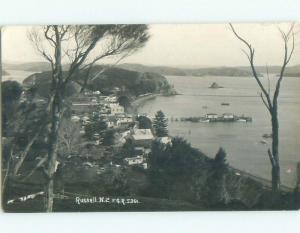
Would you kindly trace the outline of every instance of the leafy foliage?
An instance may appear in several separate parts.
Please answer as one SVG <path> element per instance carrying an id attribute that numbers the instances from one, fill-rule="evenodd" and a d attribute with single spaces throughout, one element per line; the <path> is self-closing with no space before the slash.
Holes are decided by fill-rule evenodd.
<path id="1" fill-rule="evenodd" d="M 93 139 L 93 137 L 95 133 L 101 134 L 105 133 L 104 132 L 107 128 L 107 123 L 102 120 L 97 120 L 99 121 L 96 121 L 86 125 L 85 128 L 85 136 L 90 139 Z"/>
<path id="2" fill-rule="evenodd" d="M 156 135 L 156 136 L 161 137 L 167 136 L 168 134 L 168 128 L 167 130 L 168 125 L 167 120 L 163 112 L 161 110 L 156 113 L 153 123 L 153 125 Z"/>
<path id="3" fill-rule="evenodd" d="M 124 108 L 126 112 L 128 108 L 131 107 L 131 103 L 129 97 L 125 95 L 123 95 L 119 97 L 118 100 L 119 104 L 124 107 Z"/>
<path id="4" fill-rule="evenodd" d="M 121 152 L 121 156 L 124 157 L 132 156 L 134 152 L 134 143 L 132 138 L 128 138 L 122 147 Z"/>
<path id="5" fill-rule="evenodd" d="M 8 121 L 12 121 L 12 117 L 13 119 L 18 105 L 18 100 L 20 99 L 22 91 L 22 87 L 21 86 L 18 82 L 14 81 L 5 81 L 1 83 L 2 110 L 2 125 L 3 135 L 6 135 L 8 130 L 9 130 Z"/>
<path id="6" fill-rule="evenodd" d="M 139 129 L 152 129 L 152 123 L 151 119 L 147 118 L 149 117 L 143 116 L 139 116 L 137 117 L 138 125 Z"/>

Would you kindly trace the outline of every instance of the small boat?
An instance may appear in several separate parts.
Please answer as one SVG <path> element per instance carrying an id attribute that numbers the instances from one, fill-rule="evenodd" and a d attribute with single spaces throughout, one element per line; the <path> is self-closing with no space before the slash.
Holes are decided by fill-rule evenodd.
<path id="1" fill-rule="evenodd" d="M 215 89 L 222 88 L 224 88 L 215 82 L 213 82 L 209 88 Z"/>
<path id="2" fill-rule="evenodd" d="M 203 119 L 205 120 L 200 120 L 200 122 L 205 123 L 209 123 L 211 121 L 208 119 Z"/>
<path id="3" fill-rule="evenodd" d="M 268 143 L 264 140 L 261 140 L 260 143 L 262 144 L 266 144 Z"/>
<path id="4" fill-rule="evenodd" d="M 247 122 L 247 120 L 245 119 L 239 119 L 236 121 L 241 122 Z"/>
<path id="5" fill-rule="evenodd" d="M 264 134 L 261 136 L 264 138 L 272 138 L 272 134 L 266 134 L 268 133 Z"/>
<path id="6" fill-rule="evenodd" d="M 229 103 L 224 102 L 220 104 L 223 106 L 229 106 L 231 104 Z"/>

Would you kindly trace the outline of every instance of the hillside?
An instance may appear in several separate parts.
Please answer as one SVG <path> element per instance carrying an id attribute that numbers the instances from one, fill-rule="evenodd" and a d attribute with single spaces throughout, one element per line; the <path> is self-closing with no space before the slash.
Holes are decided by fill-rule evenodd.
<path id="1" fill-rule="evenodd" d="M 46 71 L 44 72 L 32 74 L 23 81 L 23 85 L 27 87 L 33 87 L 33 89 L 38 96 L 46 98 L 49 97 L 50 93 L 51 77 L 51 73 L 50 71 Z M 70 83 L 67 87 L 66 96 L 70 96 L 80 90 L 80 86 L 78 84 L 74 83 Z"/>
<path id="2" fill-rule="evenodd" d="M 142 94 L 151 93 L 156 93 L 167 92 L 170 88 L 167 80 L 164 76 L 154 73 L 133 71 L 119 68 L 113 67 L 108 68 L 104 66 L 95 66 L 91 72 L 91 76 L 97 77 L 87 84 L 87 88 L 93 90 L 99 90 L 105 93 L 109 94 L 110 91 L 115 88 L 119 88 L 123 92 L 133 96 L 137 96 Z M 83 72 L 76 81 L 82 82 L 81 80 L 87 75 Z M 101 73 L 99 76 L 99 71 Z"/>
<path id="3" fill-rule="evenodd" d="M 113 89 L 118 88 L 126 94 L 133 96 L 137 96 L 143 94 L 150 93 L 154 93 L 167 92 L 170 88 L 168 82 L 164 76 L 158 74 L 152 73 L 144 73 L 117 68 L 108 68 L 103 72 L 99 76 L 99 72 L 106 66 L 95 66 L 91 72 L 91 77 L 95 76 L 95 78 L 87 84 L 87 89 L 94 90 L 99 90 L 104 93 L 109 94 Z M 51 81 L 51 74 L 48 70 L 47 72 L 36 73 L 30 76 L 23 81 L 23 84 L 27 86 L 35 86 L 39 95 L 43 96 L 47 96 L 49 93 L 49 89 Z M 83 71 L 75 78 L 75 82 L 73 82 L 68 90 L 69 94 L 79 91 L 80 88 L 83 84 L 87 72 Z"/>

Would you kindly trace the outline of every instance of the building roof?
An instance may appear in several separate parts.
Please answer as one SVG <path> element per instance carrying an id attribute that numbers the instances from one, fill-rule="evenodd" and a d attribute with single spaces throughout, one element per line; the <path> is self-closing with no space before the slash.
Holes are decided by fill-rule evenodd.
<path id="1" fill-rule="evenodd" d="M 132 135 L 133 139 L 136 140 L 152 140 L 154 137 L 150 129 L 134 129 L 134 131 Z"/>

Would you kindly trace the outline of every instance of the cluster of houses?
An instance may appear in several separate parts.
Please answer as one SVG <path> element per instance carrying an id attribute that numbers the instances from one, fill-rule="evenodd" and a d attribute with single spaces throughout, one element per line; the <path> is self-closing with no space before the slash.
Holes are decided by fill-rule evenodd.
<path id="1" fill-rule="evenodd" d="M 101 91 L 95 91 L 91 92 L 86 92 L 82 95 L 78 97 L 71 98 L 72 105 L 71 109 L 72 111 L 72 115 L 71 120 L 74 122 L 81 122 L 84 131 L 84 126 L 90 123 L 92 118 L 96 116 L 101 116 L 104 120 L 109 128 L 119 127 L 123 125 L 127 125 L 134 122 L 132 114 L 125 114 L 124 107 L 119 104 L 117 96 L 111 95 L 113 96 L 108 96 L 102 95 Z"/>
<path id="2" fill-rule="evenodd" d="M 151 152 L 151 147 L 153 140 L 157 140 L 161 143 L 166 145 L 172 142 L 170 137 L 157 137 L 159 138 L 154 137 L 153 133 L 152 133 L 151 129 L 139 129 L 134 127 L 131 131 L 128 137 L 132 139 L 134 146 L 134 152 L 132 157 L 128 157 L 124 159 L 125 163 L 130 166 L 135 165 L 139 165 L 146 169 L 148 168 L 147 161 L 148 157 Z"/>
<path id="3" fill-rule="evenodd" d="M 150 129 L 139 129 L 133 115 L 125 113 L 124 107 L 119 105 L 117 96 L 113 95 L 109 96 L 102 95 L 101 91 L 93 91 L 95 92 L 88 91 L 82 95 L 71 100 L 72 104 L 71 108 L 72 112 L 71 121 L 80 123 L 82 128 L 81 133 L 84 133 L 85 126 L 91 123 L 95 116 L 101 116 L 102 120 L 106 122 L 108 128 L 118 128 L 120 137 L 119 141 L 119 145 L 123 145 L 128 139 L 131 139 L 134 145 L 134 151 L 132 155 L 124 159 L 124 164 L 127 166 L 139 166 L 145 169 L 148 168 L 147 162 L 148 156 L 151 151 L 151 147 L 153 140 L 158 140 L 162 143 L 167 144 L 171 142 L 170 137 L 156 138 Z M 95 143 L 97 146 L 99 143 Z"/>

